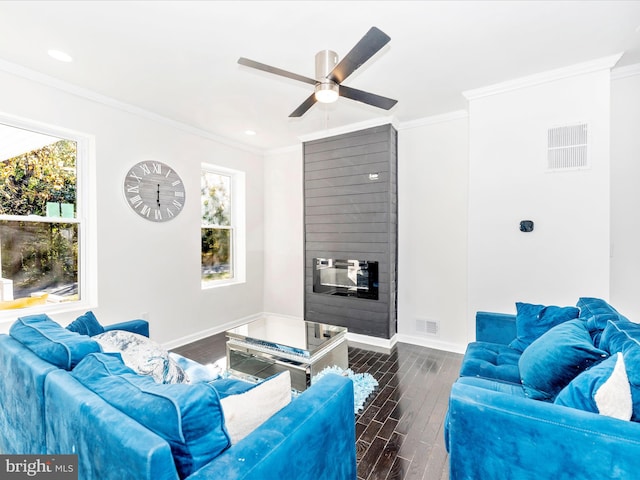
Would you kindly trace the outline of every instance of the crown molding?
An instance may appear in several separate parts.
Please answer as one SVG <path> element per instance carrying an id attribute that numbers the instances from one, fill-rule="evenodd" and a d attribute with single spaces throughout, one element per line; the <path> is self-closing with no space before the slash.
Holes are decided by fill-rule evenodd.
<path id="1" fill-rule="evenodd" d="M 401 122 L 399 128 L 401 130 L 416 128 L 463 119 L 467 119 L 469 115 L 467 110 L 456 110 L 448 113 L 431 116 L 405 122 Z"/>
<path id="2" fill-rule="evenodd" d="M 457 110 L 448 113 L 431 116 L 405 122 L 401 122 L 394 116 L 384 117 L 380 117 L 370 120 L 338 127 L 331 129 L 314 132 L 297 138 L 302 142 L 305 142 L 357 131 L 382 125 L 391 124 L 399 131 L 442 123 L 457 120 L 469 118 L 468 110 Z M 267 151 L 268 154 L 286 152 L 294 149 L 296 147 L 285 147 L 280 149 Z"/>
<path id="3" fill-rule="evenodd" d="M 638 64 L 629 65 L 612 69 L 611 74 L 611 79 L 616 80 L 629 77 L 631 76 L 640 75 L 640 63 Z"/>
<path id="4" fill-rule="evenodd" d="M 534 86 L 549 82 L 563 79 L 575 76 L 612 68 L 622 56 L 622 52 L 617 54 L 598 59 L 569 66 L 511 80 L 488 86 L 462 92 L 462 95 L 469 100 L 473 100 L 489 96 L 505 93 L 511 91 Z"/>
<path id="5" fill-rule="evenodd" d="M 115 99 L 44 74 L 17 64 L 0 59 L 0 71 L 8 73 L 70 94 L 88 100 L 144 118 L 204 138 L 235 148 L 255 154 L 262 155 L 264 150 L 233 141 L 213 133 L 169 118 L 136 106 Z"/>
<path id="6" fill-rule="evenodd" d="M 334 128 L 314 132 L 310 134 L 299 136 L 298 138 L 302 143 L 306 142 L 357 131 L 382 125 L 391 124 L 398 130 L 398 120 L 393 116 L 389 116 L 387 117 L 380 117 L 365 121 Z"/>
<path id="7" fill-rule="evenodd" d="M 291 153 L 302 153 L 302 143 L 298 143 L 298 144 L 282 147 L 275 148 L 266 150 L 263 152 L 266 157 L 276 155 Z"/>

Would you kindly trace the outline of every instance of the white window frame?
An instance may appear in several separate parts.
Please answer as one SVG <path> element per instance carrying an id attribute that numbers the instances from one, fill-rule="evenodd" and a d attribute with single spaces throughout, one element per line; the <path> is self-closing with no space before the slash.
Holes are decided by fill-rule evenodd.
<path id="1" fill-rule="evenodd" d="M 78 286 L 80 294 L 80 300 L 72 302 L 51 303 L 20 309 L 0 310 L 0 325 L 12 323 L 20 316 L 40 313 L 55 314 L 67 312 L 81 312 L 97 307 L 97 227 L 96 217 L 95 136 L 67 129 L 9 115 L 0 112 L 0 123 L 10 126 L 48 135 L 71 140 L 76 142 L 77 149 L 76 166 L 76 219 L 65 219 L 66 222 L 79 224 L 78 246 Z M 0 215 L 0 220 L 29 220 L 24 216 Z"/>
<path id="2" fill-rule="evenodd" d="M 233 277 L 228 279 L 213 280 L 207 281 L 202 280 L 201 265 L 199 269 L 201 281 L 201 288 L 204 290 L 238 284 L 246 282 L 246 176 L 245 172 L 207 163 L 201 164 L 201 171 L 228 176 L 231 178 L 231 217 L 232 243 L 231 247 L 232 255 L 231 261 L 232 265 Z M 202 229 L 205 225 L 200 224 L 200 235 L 202 235 Z"/>

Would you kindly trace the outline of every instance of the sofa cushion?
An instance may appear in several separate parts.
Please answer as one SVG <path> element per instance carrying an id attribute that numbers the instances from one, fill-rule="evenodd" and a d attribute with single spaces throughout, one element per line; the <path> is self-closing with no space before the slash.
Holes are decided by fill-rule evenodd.
<path id="1" fill-rule="evenodd" d="M 119 355 L 99 353 L 89 355 L 73 370 L 72 375 L 88 388 L 96 393 L 109 403 L 165 439 L 170 445 L 180 477 L 185 478 L 215 458 L 230 445 L 230 440 L 224 424 L 224 419 L 220 400 L 214 388 L 204 382 L 192 385 L 178 384 L 158 384 L 149 377 L 137 374 L 123 363 Z"/>
<path id="2" fill-rule="evenodd" d="M 632 402 L 631 391 L 627 376 L 624 360 L 622 353 L 617 353 L 579 375 L 568 384 L 557 396 L 554 403 L 600 414 L 624 420 L 630 420 L 632 415 Z"/>
<path id="3" fill-rule="evenodd" d="M 519 360 L 519 368 L 523 386 L 527 397 L 542 400 L 551 400 L 572 380 L 581 372 L 608 357 L 608 353 L 595 347 L 585 322 L 580 319 L 576 319 L 557 325 L 544 334 L 525 349 Z"/>
<path id="4" fill-rule="evenodd" d="M 170 357 L 169 352 L 156 342 L 142 335 L 121 330 L 111 330 L 92 337 L 101 345 L 103 352 L 116 352 L 120 353 L 125 364 L 139 374 L 151 376 L 157 383 L 189 383 L 189 379 L 182 368 Z"/>
<path id="5" fill-rule="evenodd" d="M 216 379 L 210 382 L 210 385 L 214 387 L 218 393 L 219 397 L 223 399 L 228 396 L 233 395 L 238 395 L 246 392 L 256 386 L 257 384 L 231 377 L 227 377 Z"/>
<path id="6" fill-rule="evenodd" d="M 518 367 L 518 361 L 521 354 L 505 345 L 486 342 L 472 342 L 467 347 L 460 369 L 460 376 L 469 377 L 477 377 L 513 383 L 520 384 L 520 375 Z"/>
<path id="7" fill-rule="evenodd" d="M 45 313 L 17 318 L 10 329 L 10 335 L 27 347 L 44 360 L 66 370 L 72 370 L 88 353 L 100 352 L 99 344 L 86 335 L 81 335 L 75 332 L 71 332 L 52 320 Z"/>
<path id="8" fill-rule="evenodd" d="M 231 438 L 231 443 L 236 444 L 273 415 L 290 403 L 292 394 L 290 372 L 287 370 L 268 378 L 242 393 L 229 395 L 221 400 L 227 430 Z"/>
<path id="9" fill-rule="evenodd" d="M 102 333 L 105 331 L 104 327 L 100 324 L 95 316 L 92 311 L 87 311 L 86 313 L 80 316 L 66 327 L 68 330 L 79 333 L 83 335 L 94 336 Z"/>
<path id="10" fill-rule="evenodd" d="M 585 297 L 580 297 L 577 303 L 577 306 L 580 310 L 580 318 L 583 318 L 586 322 L 589 329 L 592 333 L 597 330 L 602 331 L 609 320 L 614 321 L 628 321 L 628 319 L 622 315 L 613 307 L 604 300 L 599 298 Z M 598 343 L 596 340 L 596 346 Z"/>
<path id="11" fill-rule="evenodd" d="M 522 352 L 534 341 L 553 327 L 559 324 L 579 317 L 580 310 L 576 307 L 568 306 L 564 307 L 554 306 L 548 306 L 517 302 L 516 326 L 517 337 L 508 345 L 512 348 Z"/>
<path id="12" fill-rule="evenodd" d="M 628 378 L 631 388 L 633 403 L 633 421 L 640 421 L 640 325 L 629 321 L 619 321 L 609 320 L 603 332 L 600 343 L 600 347 L 608 352 L 612 355 L 619 352 L 623 353 Z"/>
<path id="13" fill-rule="evenodd" d="M 506 394 L 517 397 L 526 397 L 524 390 L 521 384 L 503 382 L 479 377 L 461 377 L 456 380 L 456 383 L 478 387 L 488 390 Z"/>

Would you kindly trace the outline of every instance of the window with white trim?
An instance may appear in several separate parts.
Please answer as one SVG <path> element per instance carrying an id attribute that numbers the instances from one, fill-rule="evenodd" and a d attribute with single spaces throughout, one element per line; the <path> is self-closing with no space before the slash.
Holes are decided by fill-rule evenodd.
<path id="1" fill-rule="evenodd" d="M 203 165 L 201 175 L 201 279 L 203 287 L 215 286 L 244 281 L 244 173 L 209 165 Z"/>
<path id="2" fill-rule="evenodd" d="M 88 262 L 87 241 L 91 236 L 81 214 L 86 210 L 88 200 L 81 195 L 82 181 L 81 169 L 87 162 L 89 139 L 53 128 L 0 118 L 0 250 L 0 311 L 31 308 L 41 311 L 53 311 L 84 306 L 88 297 L 87 289 L 88 279 L 84 274 Z"/>

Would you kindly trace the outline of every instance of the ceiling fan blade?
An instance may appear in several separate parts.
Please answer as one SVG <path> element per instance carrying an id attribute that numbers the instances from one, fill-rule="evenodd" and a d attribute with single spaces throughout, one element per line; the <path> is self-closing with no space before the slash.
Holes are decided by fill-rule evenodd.
<path id="1" fill-rule="evenodd" d="M 387 110 L 391 109 L 397 102 L 397 100 L 392 99 L 371 93 L 349 87 L 340 84 L 339 89 L 339 95 L 346 98 L 357 101 Z"/>
<path id="2" fill-rule="evenodd" d="M 253 68 L 299 81 L 310 84 L 315 86 L 318 82 L 315 80 L 304 76 L 289 72 L 285 70 L 274 67 L 255 61 L 242 57 L 237 60 L 239 64 Z"/>
<path id="3" fill-rule="evenodd" d="M 372 27 L 365 35 L 338 64 L 330 73 L 327 78 L 339 84 L 341 83 L 351 74 L 375 54 L 390 41 L 390 37 L 376 27 Z"/>
<path id="4" fill-rule="evenodd" d="M 310 96 L 293 112 L 288 117 L 301 117 L 307 111 L 316 103 L 315 92 Z"/>

